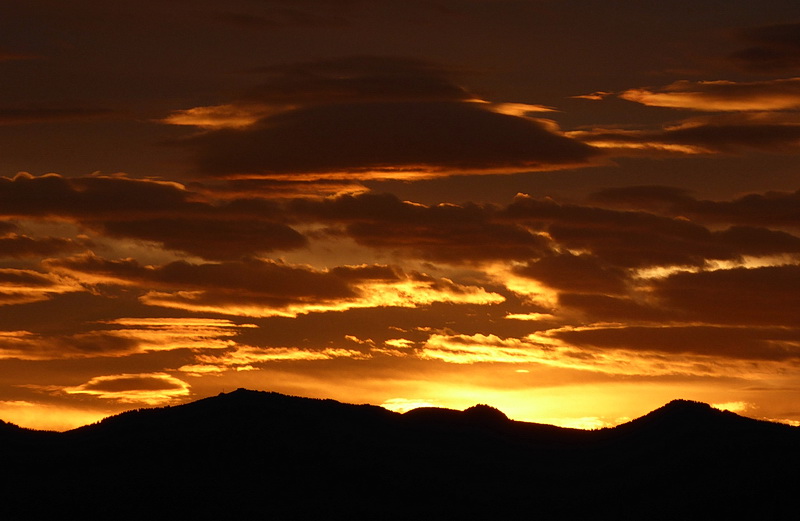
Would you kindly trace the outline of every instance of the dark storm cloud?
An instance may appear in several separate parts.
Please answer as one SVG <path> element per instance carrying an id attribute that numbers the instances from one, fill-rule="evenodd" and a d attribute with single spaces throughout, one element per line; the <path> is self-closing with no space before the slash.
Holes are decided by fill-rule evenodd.
<path id="1" fill-rule="evenodd" d="M 730 55 L 729 59 L 742 68 L 750 72 L 773 73 L 780 73 L 800 70 L 800 23 L 795 22 L 791 23 L 776 24 L 747 29 L 740 32 L 739 37 L 751 45 Z"/>
<path id="2" fill-rule="evenodd" d="M 693 326 L 639 326 L 586 328 L 573 330 L 567 329 L 553 333 L 554 336 L 575 346 L 603 349 L 619 349 L 657 353 L 665 355 L 696 354 L 731 359 L 762 361 L 782 361 L 800 358 L 800 349 L 797 344 L 800 339 L 800 330 L 784 328 Z M 669 363 L 666 358 L 663 363 Z"/>
<path id="3" fill-rule="evenodd" d="M 527 196 L 519 196 L 503 212 L 504 218 L 527 224 L 547 232 L 559 246 L 578 251 L 589 251 L 604 262 L 614 266 L 631 268 L 666 265 L 702 265 L 708 260 L 733 260 L 745 255 L 766 255 L 800 252 L 800 238 L 784 233 L 758 228 L 735 227 L 719 231 L 713 231 L 684 219 L 664 217 L 644 212 L 629 212 L 569 204 L 560 204 L 551 199 L 537 199 Z"/>
<path id="4" fill-rule="evenodd" d="M 315 299 L 335 299 L 353 297 L 355 293 L 344 278 L 329 273 L 272 261 L 250 260 L 208 264 L 191 264 L 180 260 L 161 266 L 145 266 L 132 259 L 113 261 L 89 254 L 65 259 L 57 259 L 46 261 L 50 267 L 104 278 L 108 280 L 138 285 L 143 288 L 185 291 L 212 291 L 218 300 L 233 303 L 254 300 L 282 305 L 294 300 Z"/>
<path id="5" fill-rule="evenodd" d="M 164 122 L 215 129 L 184 141 L 196 150 L 200 171 L 217 176 L 277 176 L 302 174 L 323 177 L 333 174 L 354 178 L 429 176 L 457 171 L 495 171 L 552 169 L 584 164 L 597 154 L 591 147 L 565 137 L 552 122 L 503 112 L 502 104 L 484 102 L 453 82 L 446 69 L 426 61 L 394 57 L 357 56 L 265 68 L 258 70 L 271 76 L 269 81 L 230 104 L 196 108 L 173 112 Z"/>
<path id="6" fill-rule="evenodd" d="M 256 253 L 300 248 L 307 244 L 307 240 L 302 234 L 283 224 L 267 221 L 226 219 L 221 215 L 222 219 L 215 219 L 210 215 L 203 219 L 168 218 L 116 221 L 105 221 L 100 226 L 104 234 L 112 237 L 144 239 L 160 243 L 166 249 L 182 251 L 207 259 L 216 260 L 232 260 L 252 255 Z"/>
<path id="7" fill-rule="evenodd" d="M 569 135 L 592 145 L 605 148 L 611 156 L 640 155 L 647 156 L 733 154 L 750 152 L 795 153 L 800 143 L 800 118 L 794 113 L 753 112 L 695 117 L 653 129 L 600 128 L 570 132 Z"/>
<path id="8" fill-rule="evenodd" d="M 568 291 L 579 291 L 578 285 L 589 291 L 622 292 L 625 269 L 659 266 L 703 266 L 709 261 L 738 261 L 747 256 L 755 257 L 799 253 L 800 238 L 787 232 L 750 225 L 729 225 L 721 229 L 712 229 L 686 219 L 682 212 L 673 216 L 643 211 L 628 211 L 607 207 L 631 205 L 640 200 L 649 209 L 689 200 L 684 192 L 658 187 L 603 192 L 595 196 L 593 205 L 563 204 L 549 198 L 537 198 L 521 195 L 505 208 L 489 205 L 463 204 L 424 205 L 399 200 L 395 195 L 369 193 L 321 199 L 295 199 L 287 204 L 288 214 L 301 222 L 327 223 L 331 235 L 343 234 L 368 247 L 400 253 L 427 260 L 454 264 L 506 260 L 525 261 L 528 265 L 517 268 L 517 273 Z M 574 256 L 570 251 L 588 253 Z M 583 278 L 570 275 L 582 272 Z"/>
<path id="9" fill-rule="evenodd" d="M 772 192 L 748 194 L 730 201 L 698 200 L 682 189 L 662 186 L 640 186 L 608 189 L 592 194 L 589 199 L 594 204 L 623 208 L 636 208 L 669 215 L 684 216 L 702 222 L 759 226 L 795 229 L 800 228 L 800 190 L 793 192 Z"/>
<path id="10" fill-rule="evenodd" d="M 159 266 L 145 266 L 133 259 L 107 260 L 89 253 L 75 257 L 45 260 L 44 265 L 49 269 L 78 280 L 88 288 L 101 288 L 109 284 L 138 289 L 141 303 L 149 305 L 230 315 L 265 317 L 272 316 L 294 316 L 304 313 L 338 311 L 361 307 L 414 307 L 439 302 L 485 304 L 502 302 L 504 297 L 475 286 L 464 286 L 447 279 L 437 279 L 421 273 L 378 265 L 344 266 L 327 270 L 319 270 L 305 266 L 265 260 L 232 261 L 210 264 L 195 264 L 179 261 Z"/>
<path id="11" fill-rule="evenodd" d="M 457 264 L 493 260 L 530 259 L 550 251 L 550 241 L 546 237 L 533 233 L 513 223 L 494 222 L 492 216 L 497 210 L 490 206 L 442 204 L 429 206 L 401 201 L 393 194 L 368 194 L 350 195 L 320 200 L 295 200 L 289 206 L 299 218 L 311 218 L 345 225 L 343 233 L 365 246 L 399 252 L 427 260 Z"/>
<path id="12" fill-rule="evenodd" d="M 63 253 L 73 253 L 85 250 L 92 246 L 92 242 L 87 239 L 80 239 L 76 240 L 53 237 L 44 237 L 34 238 L 23 235 L 12 234 L 6 236 L 0 237 L 0 258 L 14 258 L 51 256 Z"/>
<path id="13" fill-rule="evenodd" d="M 53 174 L 35 177 L 28 174 L 20 174 L 12 178 L 0 177 L 0 214 L 13 217 L 91 218 L 130 216 L 134 218 L 143 215 L 165 215 L 181 211 L 185 213 L 198 213 L 203 205 L 190 201 L 192 194 L 184 190 L 178 184 L 120 177 L 90 177 L 68 178 Z"/>
<path id="14" fill-rule="evenodd" d="M 571 310 L 576 310 L 580 312 L 591 322 L 648 323 L 658 323 L 673 318 L 663 309 L 644 301 L 636 295 L 628 296 L 613 296 L 589 293 L 561 293 L 558 298 L 559 305 Z"/>
<path id="15" fill-rule="evenodd" d="M 754 268 L 740 268 L 693 273 L 678 273 L 653 283 L 653 296 L 658 299 L 662 306 L 677 311 L 674 315 L 688 321 L 696 320 L 711 323 L 738 325 L 768 325 L 797 327 L 798 321 L 797 311 L 800 307 L 800 265 L 785 265 Z"/>
<path id="16" fill-rule="evenodd" d="M 199 165 L 204 172 L 218 176 L 345 173 L 354 177 L 403 177 L 403 171 L 423 171 L 427 173 L 476 170 L 549 169 L 586 163 L 595 153 L 592 148 L 553 132 L 542 123 L 531 119 L 495 113 L 475 103 L 415 102 L 411 103 L 383 103 L 341 104 L 294 110 L 266 118 L 248 129 L 216 131 L 191 140 L 199 150 Z"/>
<path id="17" fill-rule="evenodd" d="M 232 259 L 278 249 L 294 249 L 307 245 L 306 238 L 283 222 L 278 206 L 262 199 L 236 199 L 214 205 L 202 195 L 188 190 L 179 184 L 122 177 L 92 177 L 66 178 L 55 175 L 40 176 L 18 175 L 12 179 L 0 178 L 0 213 L 10 217 L 64 220 L 70 220 L 109 237 L 141 239 L 161 243 L 165 248 L 184 252 L 210 259 Z M 16 239 L 16 246 L 22 249 L 24 240 Z M 53 239 L 49 241 L 54 245 L 60 240 Z M 40 240 L 39 249 L 46 247 Z M 37 247 L 30 243 L 29 249 Z"/>
<path id="18" fill-rule="evenodd" d="M 594 293 L 607 295 L 624 293 L 627 288 L 626 283 L 629 275 L 620 267 L 604 265 L 601 260 L 591 255 L 575 255 L 568 253 L 546 256 L 519 267 L 514 270 L 517 274 L 534 279 L 552 288 L 569 293 Z"/>

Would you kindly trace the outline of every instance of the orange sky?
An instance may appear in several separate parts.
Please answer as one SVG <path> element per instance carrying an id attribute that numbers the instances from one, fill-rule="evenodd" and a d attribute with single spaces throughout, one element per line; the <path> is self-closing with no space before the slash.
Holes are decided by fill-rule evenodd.
<path id="1" fill-rule="evenodd" d="M 405 409 L 420 405 L 461 408 L 487 402 L 516 419 L 590 428 L 618 424 L 678 398 L 704 401 L 754 417 L 800 423 L 800 18 L 797 2 L 630 2 L 542 0 L 269 0 L 138 2 L 11 0 L 0 6 L 0 376 L 0 419 L 26 426 L 63 430 L 132 408 L 180 403 L 242 387 Z"/>

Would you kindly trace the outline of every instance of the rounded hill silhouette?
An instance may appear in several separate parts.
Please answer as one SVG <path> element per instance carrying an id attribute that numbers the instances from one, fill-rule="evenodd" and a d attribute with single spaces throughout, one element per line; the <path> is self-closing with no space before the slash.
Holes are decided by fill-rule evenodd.
<path id="1" fill-rule="evenodd" d="M 462 410 L 424 408 L 400 414 L 378 407 L 241 389 L 184 405 L 132 411 L 65 433 L 41 433 L 0 424 L 0 457 L 8 480 L 3 492 L 3 519 L 94 519 L 128 517 L 209 519 L 312 519 L 332 517 L 354 519 L 649 519 L 708 519 L 708 507 L 713 508 L 713 518 L 781 518 L 784 509 L 794 508 L 800 460 L 800 428 L 749 419 L 686 400 L 674 401 L 632 422 L 610 429 L 583 431 L 512 421 L 496 408 L 481 404 Z"/>

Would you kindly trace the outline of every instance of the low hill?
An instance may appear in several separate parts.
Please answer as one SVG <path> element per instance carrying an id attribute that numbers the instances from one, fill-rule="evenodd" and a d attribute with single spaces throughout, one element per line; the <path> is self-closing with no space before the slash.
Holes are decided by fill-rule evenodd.
<path id="1" fill-rule="evenodd" d="M 795 476 L 800 457 L 800 429 L 746 418 L 695 402 L 677 401 L 612 430 L 585 431 L 514 421 L 490 406 L 479 405 L 463 411 L 425 407 L 401 415 L 379 407 L 240 390 L 184 405 L 127 412 L 66 433 L 38 433 L 0 423 L 0 462 L 11 483 L 2 490 L 3 519 L 114 519 L 140 517 L 150 519 L 503 519 L 703 519 L 738 518 L 744 515 L 775 518 L 792 505 L 799 481 Z"/>

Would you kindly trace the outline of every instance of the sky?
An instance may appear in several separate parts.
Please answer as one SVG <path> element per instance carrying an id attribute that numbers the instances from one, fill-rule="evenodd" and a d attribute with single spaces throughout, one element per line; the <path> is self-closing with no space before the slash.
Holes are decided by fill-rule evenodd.
<path id="1" fill-rule="evenodd" d="M 800 424 L 800 7 L 795 0 L 615 0 L 170 0 L 108 1 L 3 0 L 0 14 L 0 419 L 30 428 L 65 430 L 134 408 L 180 404 L 242 387 L 405 410 L 422 405 L 462 409 L 478 403 L 492 404 L 514 419 L 582 428 L 613 426 L 679 398 L 703 401 L 747 416 Z"/>

